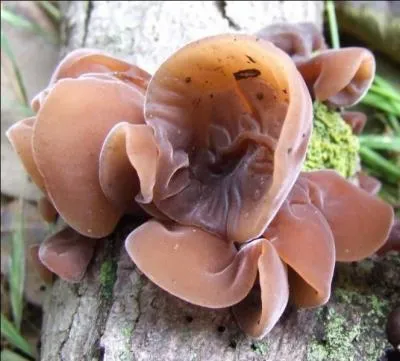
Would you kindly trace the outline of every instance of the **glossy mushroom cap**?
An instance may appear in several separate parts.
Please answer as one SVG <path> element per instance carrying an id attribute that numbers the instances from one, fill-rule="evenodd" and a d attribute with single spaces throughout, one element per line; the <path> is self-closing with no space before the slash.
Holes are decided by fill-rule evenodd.
<path id="1" fill-rule="evenodd" d="M 284 23 L 274 24 L 266 27 L 255 34 L 264 40 L 269 41 L 292 57 L 295 62 L 307 59 L 312 56 L 314 52 L 326 49 L 325 39 L 322 34 L 318 29 L 314 23 L 298 23 L 294 24 Z"/>
<path id="2" fill-rule="evenodd" d="M 181 224 L 197 226 L 212 233 L 234 241 L 243 242 L 258 236 L 264 231 L 281 205 L 299 173 L 303 162 L 312 126 L 312 112 L 311 99 L 303 81 L 294 64 L 286 54 L 272 44 L 250 36 L 238 35 L 221 35 L 203 39 L 185 46 L 163 63 L 151 80 L 146 96 L 145 109 L 145 122 L 153 132 L 153 140 L 149 140 L 147 147 L 154 148 L 157 153 L 157 162 L 144 169 L 148 174 L 138 178 L 147 179 L 146 191 L 142 193 L 140 202 L 147 204 L 151 201 L 160 213 Z"/>
<path id="3" fill-rule="evenodd" d="M 42 264 L 46 266 L 51 271 L 56 274 L 62 279 L 72 283 L 81 281 L 86 271 L 88 265 L 93 255 L 95 244 L 95 240 L 90 238 L 84 237 L 68 227 L 59 232 L 46 238 L 39 248 L 39 258 Z"/>
<path id="4" fill-rule="evenodd" d="M 393 222 L 393 210 L 388 204 L 353 185 L 334 171 L 315 171 L 317 172 L 302 173 L 273 221 L 264 234 L 265 238 L 262 242 L 262 253 L 258 260 L 259 281 L 245 298 L 233 308 L 235 316 L 246 333 L 253 337 L 260 338 L 270 331 L 281 315 L 289 299 L 298 307 L 314 307 L 326 303 L 330 296 L 335 261 L 344 261 L 349 262 L 359 260 L 373 254 L 384 243 Z"/>
<path id="5" fill-rule="evenodd" d="M 350 125 L 354 134 L 359 134 L 362 132 L 367 121 L 367 117 L 364 113 L 356 111 L 343 111 L 341 115 L 345 122 Z"/>
<path id="6" fill-rule="evenodd" d="M 373 80 L 375 73 L 375 60 L 373 55 L 368 49 L 354 47 L 326 50 L 308 60 L 297 64 L 299 70 L 313 95 L 317 100 L 327 102 L 334 106 L 341 107 L 348 107 L 358 102 L 368 90 Z"/>
<path id="7" fill-rule="evenodd" d="M 36 117 L 24 120 L 14 125 L 8 132 L 8 136 L 21 158 L 28 172 L 66 223 L 78 232 L 89 237 L 99 238 L 111 233 L 122 214 L 129 209 L 129 203 L 120 204 L 110 192 L 108 185 L 113 183 L 115 175 L 105 170 L 99 182 L 99 159 L 103 143 L 112 127 L 122 121 L 132 124 L 144 124 L 143 111 L 144 95 L 150 75 L 133 65 L 94 50 L 80 49 L 69 54 L 60 64 L 55 71 L 48 87 L 36 97 L 32 103 L 33 109 L 38 112 Z M 132 200 L 139 190 L 136 174 L 133 170 L 130 174 Z"/>

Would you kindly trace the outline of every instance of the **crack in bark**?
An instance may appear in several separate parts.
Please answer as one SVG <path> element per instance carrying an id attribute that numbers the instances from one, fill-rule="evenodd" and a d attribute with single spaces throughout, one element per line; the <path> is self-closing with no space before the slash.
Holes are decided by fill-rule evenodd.
<path id="1" fill-rule="evenodd" d="M 237 24 L 227 15 L 226 10 L 226 1 L 216 1 L 216 6 L 219 12 L 221 13 L 222 17 L 228 21 L 229 26 L 235 30 L 239 30 L 241 29 L 239 25 Z"/>
<path id="2" fill-rule="evenodd" d="M 64 332 L 66 332 L 66 335 L 60 344 L 60 345 L 57 352 L 61 361 L 64 361 L 63 352 L 64 347 L 70 337 L 70 333 L 75 317 L 77 314 L 80 307 L 81 300 L 81 296 L 79 294 L 79 286 L 73 285 L 73 292 L 76 296 L 78 298 L 77 303 L 77 305 L 71 317 L 70 323 L 69 324 L 67 328 Z"/>

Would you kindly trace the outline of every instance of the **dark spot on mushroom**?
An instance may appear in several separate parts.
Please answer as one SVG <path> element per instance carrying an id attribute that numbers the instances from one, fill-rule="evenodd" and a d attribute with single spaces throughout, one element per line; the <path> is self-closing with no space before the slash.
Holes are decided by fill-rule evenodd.
<path id="1" fill-rule="evenodd" d="M 211 100 L 212 99 L 214 95 L 211 93 L 210 96 Z"/>
<path id="2" fill-rule="evenodd" d="M 193 321 L 193 317 L 189 315 L 188 314 L 185 318 L 185 319 L 187 323 L 191 323 Z"/>
<path id="3" fill-rule="evenodd" d="M 256 96 L 258 100 L 262 100 L 264 98 L 264 94 L 262 92 L 258 92 L 256 95 Z"/>
<path id="4" fill-rule="evenodd" d="M 283 93 L 286 94 L 287 94 L 287 89 L 282 89 Z"/>
<path id="5" fill-rule="evenodd" d="M 238 80 L 250 78 L 257 77 L 261 75 L 261 72 L 257 69 L 245 69 L 234 73 L 233 74 L 236 80 Z"/>
<path id="6" fill-rule="evenodd" d="M 305 138 L 306 134 L 304 132 L 302 135 L 302 138 Z"/>
<path id="7" fill-rule="evenodd" d="M 294 149 L 290 147 L 290 149 L 289 147 L 287 151 L 289 155 L 292 151 Z M 316 291 L 316 293 L 317 293 L 317 292 Z"/>
<path id="8" fill-rule="evenodd" d="M 245 56 L 253 63 L 257 63 L 256 62 L 253 58 L 248 55 Z"/>
<path id="9" fill-rule="evenodd" d="M 198 107 L 201 101 L 201 98 L 197 98 L 193 100 L 192 103 L 194 107 Z"/>
<path id="10" fill-rule="evenodd" d="M 191 81 L 191 77 L 186 77 L 185 80 L 186 83 L 190 83 Z"/>
<path id="11" fill-rule="evenodd" d="M 229 344 L 229 347 L 233 348 L 231 349 L 236 349 L 237 345 L 237 342 L 235 340 L 231 340 Z"/>
<path id="12" fill-rule="evenodd" d="M 225 326 L 221 326 L 223 325 L 219 326 L 217 330 L 218 330 L 219 333 L 223 333 L 226 329 Z"/>
<path id="13" fill-rule="evenodd" d="M 46 286 L 42 285 L 41 285 L 39 289 L 41 292 L 42 292 L 46 290 Z"/>

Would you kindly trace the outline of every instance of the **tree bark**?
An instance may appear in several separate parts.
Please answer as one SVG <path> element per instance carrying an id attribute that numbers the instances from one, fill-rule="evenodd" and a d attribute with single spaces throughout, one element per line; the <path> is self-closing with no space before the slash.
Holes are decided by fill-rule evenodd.
<path id="1" fill-rule="evenodd" d="M 344 360 L 377 361 L 387 347 L 384 331 L 385 316 L 393 305 L 399 302 L 400 274 L 400 261 L 398 255 L 389 255 L 383 259 L 367 260 L 362 263 L 338 266 L 332 299 L 327 305 L 315 310 L 297 310 L 289 306 L 273 331 L 262 340 L 255 341 L 245 336 L 236 324 L 229 309 L 211 310 L 191 305 L 168 294 L 150 282 L 133 264 L 123 247 L 123 241 L 128 233 L 138 225 L 141 221 L 125 218 L 113 234 L 100 242 L 94 258 L 83 281 L 76 285 L 56 280 L 45 302 L 41 353 L 43 361 L 101 360 L 170 361 L 274 360 L 291 361 Z M 151 72 L 170 54 L 185 43 L 207 35 L 236 31 L 253 32 L 273 22 L 282 21 L 310 21 L 322 26 L 322 2 L 307 1 L 285 2 L 230 1 L 218 2 L 127 2 L 117 1 L 111 2 L 81 1 L 64 4 L 65 17 L 64 30 L 66 43 L 63 53 L 82 46 L 102 49 L 133 62 Z"/>

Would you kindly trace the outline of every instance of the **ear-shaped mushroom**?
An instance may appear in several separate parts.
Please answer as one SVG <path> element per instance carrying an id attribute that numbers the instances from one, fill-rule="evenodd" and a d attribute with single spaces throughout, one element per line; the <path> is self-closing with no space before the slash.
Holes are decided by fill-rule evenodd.
<path id="1" fill-rule="evenodd" d="M 48 86 L 45 90 L 41 92 L 33 99 L 31 104 L 34 111 L 37 112 L 55 83 L 61 79 L 70 78 L 77 78 L 81 76 L 88 76 L 100 78 L 117 79 L 133 86 L 144 93 L 150 79 L 150 75 L 142 69 L 98 50 L 84 48 L 75 50 L 71 52 L 59 63 L 52 76 Z"/>
<path id="2" fill-rule="evenodd" d="M 34 159 L 32 145 L 32 140 L 33 132 L 35 121 L 35 116 L 30 118 L 24 119 L 16 123 L 7 130 L 6 135 L 15 150 L 21 159 L 23 165 L 25 169 L 37 187 L 46 195 L 44 180 L 38 169 L 37 165 Z"/>
<path id="3" fill-rule="evenodd" d="M 95 238 L 99 238 L 108 234 L 113 230 L 123 211 L 111 203 L 105 196 L 100 186 L 99 179 L 99 157 L 103 142 L 111 128 L 117 123 L 124 120 L 134 123 L 143 123 L 143 95 L 139 90 L 120 81 L 112 81 L 89 78 L 79 78 L 77 79 L 62 79 L 55 84 L 39 111 L 34 129 L 33 144 L 34 158 L 44 179 L 47 191 L 53 204 L 66 223 L 83 235 Z"/>
<path id="4" fill-rule="evenodd" d="M 279 24 L 274 24 L 266 27 L 255 34 L 262 39 L 272 42 L 276 46 L 284 51 L 291 56 L 294 61 L 297 61 L 309 58 L 315 52 L 326 48 L 325 40 L 320 30 L 312 23 L 298 23 L 296 24 L 283 23 Z"/>
<path id="5" fill-rule="evenodd" d="M 245 299 L 233 307 L 233 313 L 241 328 L 249 335 L 255 338 L 262 338 L 274 327 L 284 311 L 288 301 L 289 295 L 287 272 L 286 266 L 282 263 L 276 250 L 265 238 L 262 242 L 262 252 L 258 260 L 259 284 L 255 286 Z"/>
<path id="6" fill-rule="evenodd" d="M 134 203 L 134 198 L 138 195 L 138 200 L 144 203 L 149 203 L 153 197 L 153 190 L 155 182 L 157 162 L 158 158 L 158 150 L 154 138 L 153 129 L 147 125 L 141 124 L 130 124 L 126 122 L 122 122 L 115 125 L 108 135 L 102 147 L 100 155 L 100 166 L 99 170 L 100 182 L 103 191 L 106 196 L 116 204 L 123 208 L 125 208 Z"/>
<path id="7" fill-rule="evenodd" d="M 387 238 L 393 222 L 393 211 L 392 207 L 380 199 L 370 194 L 347 181 L 334 171 L 326 170 L 314 172 L 302 173 L 301 177 L 308 180 L 311 196 L 314 204 L 325 217 L 332 231 L 335 240 L 336 256 L 337 261 L 343 261 L 348 262 L 361 260 L 377 251 L 384 243 Z"/>
<path id="8" fill-rule="evenodd" d="M 50 284 L 53 282 L 53 273 L 49 271 L 49 270 L 41 261 L 39 257 L 40 244 L 35 244 L 29 247 L 29 255 L 35 268 L 38 273 L 40 277 L 45 283 Z"/>
<path id="9" fill-rule="evenodd" d="M 181 224 L 194 225 L 230 240 L 241 242 L 256 238 L 265 230 L 286 197 L 297 177 L 304 159 L 312 125 L 312 110 L 311 99 L 303 81 L 294 64 L 286 54 L 269 42 L 243 35 L 221 35 L 203 39 L 185 46 L 163 63 L 151 80 L 146 97 L 145 110 L 146 123 L 153 128 L 159 151 L 156 183 L 154 189 L 153 202 L 162 213 Z"/>
<path id="10" fill-rule="evenodd" d="M 39 259 L 48 269 L 64 280 L 71 282 L 79 282 L 85 274 L 88 265 L 93 255 L 96 241 L 93 239 L 82 236 L 70 228 L 68 227 L 46 239 L 41 244 L 39 250 Z"/>
<path id="11" fill-rule="evenodd" d="M 323 215 L 311 202 L 305 189 L 304 190 L 298 182 L 265 234 L 277 251 L 281 259 L 294 270 L 288 274 L 292 300 L 299 307 L 313 307 L 326 303 L 329 298 L 335 262 L 335 248 L 333 236 L 329 226 Z"/>
<path id="12" fill-rule="evenodd" d="M 298 68 L 309 88 L 317 100 L 329 102 L 332 106 L 345 107 L 353 105 L 367 92 L 373 80 L 375 73 L 375 60 L 373 55 L 368 49 L 353 47 L 346 48 L 327 50 L 306 61 L 297 64 Z"/>
<path id="13" fill-rule="evenodd" d="M 364 113 L 355 111 L 343 111 L 341 115 L 345 122 L 350 125 L 354 134 L 360 134 L 364 128 L 365 125 L 367 121 L 367 117 Z"/>
<path id="14" fill-rule="evenodd" d="M 238 251 L 232 243 L 214 236 L 196 227 L 162 224 L 156 221 L 151 220 L 134 230 L 126 240 L 126 247 L 128 254 L 142 272 L 153 282 L 170 293 L 188 302 L 206 307 L 219 308 L 228 307 L 240 301 L 248 294 L 254 283 L 257 272 L 257 259 L 260 254 L 260 246 L 259 242 L 253 242 Z"/>
<path id="15" fill-rule="evenodd" d="M 364 172 L 361 171 L 357 173 L 357 177 L 360 188 L 373 195 L 376 195 L 380 190 L 382 185 L 380 181 L 377 179 L 373 177 L 368 175 Z"/>

